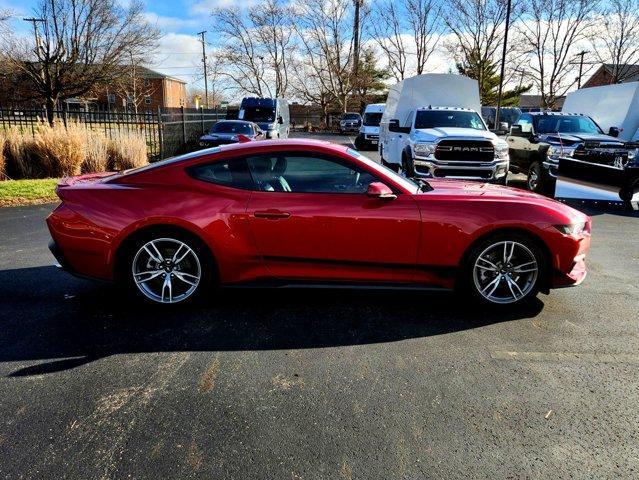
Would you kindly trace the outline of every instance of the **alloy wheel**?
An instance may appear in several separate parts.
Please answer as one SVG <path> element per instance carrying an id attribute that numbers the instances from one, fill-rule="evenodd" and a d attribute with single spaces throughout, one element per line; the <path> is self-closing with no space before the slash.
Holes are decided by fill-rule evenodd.
<path id="1" fill-rule="evenodd" d="M 184 242 L 173 238 L 158 238 L 150 241 L 141 246 L 132 260 L 132 275 L 135 284 L 143 295 L 154 302 L 168 304 L 178 303 L 190 297 L 197 289 L 202 277 L 200 261 L 195 251 Z"/>
<path id="2" fill-rule="evenodd" d="M 536 258 L 532 251 L 524 244 L 514 241 L 499 241 L 489 246 L 479 254 L 474 264 L 473 273 L 474 284 L 480 295 L 489 302 L 497 304 L 506 304 L 518 302 L 528 295 L 534 289 L 539 273 L 539 266 Z"/>

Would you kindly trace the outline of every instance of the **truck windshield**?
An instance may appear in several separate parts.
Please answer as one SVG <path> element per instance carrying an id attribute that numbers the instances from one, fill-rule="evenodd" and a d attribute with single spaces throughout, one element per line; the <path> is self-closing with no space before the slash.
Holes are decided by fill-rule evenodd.
<path id="1" fill-rule="evenodd" d="M 376 112 L 370 112 L 364 114 L 363 123 L 366 126 L 379 126 L 382 117 L 382 113 Z"/>
<path id="2" fill-rule="evenodd" d="M 542 115 L 537 118 L 536 132 L 540 134 L 553 133 L 576 133 L 599 134 L 603 133 L 599 127 L 593 120 L 588 117 L 582 116 L 576 116 Z"/>
<path id="3" fill-rule="evenodd" d="M 482 130 L 486 129 L 480 117 L 476 112 L 466 111 L 434 110 L 419 110 L 416 115 L 415 126 L 416 129 L 424 129 L 442 127 L 447 127 L 468 128 Z"/>
<path id="4" fill-rule="evenodd" d="M 242 110 L 244 110 L 244 114 L 242 119 L 249 121 L 256 122 L 271 122 L 275 121 L 275 108 L 255 107 L 247 107 Z"/>

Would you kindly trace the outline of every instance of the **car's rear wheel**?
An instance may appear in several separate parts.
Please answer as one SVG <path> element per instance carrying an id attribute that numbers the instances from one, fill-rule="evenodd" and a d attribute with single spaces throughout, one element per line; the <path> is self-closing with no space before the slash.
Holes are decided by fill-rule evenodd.
<path id="1" fill-rule="evenodd" d="M 122 274 L 126 276 L 130 291 L 145 300 L 160 304 L 176 304 L 195 300 L 205 290 L 210 287 L 212 275 L 210 256 L 203 245 L 190 236 L 175 232 L 159 232 L 152 235 L 147 235 L 135 242 L 129 250 Z"/>
<path id="2" fill-rule="evenodd" d="M 523 235 L 511 234 L 503 234 L 487 239 L 476 246 L 469 255 L 464 274 L 464 283 L 466 287 L 478 301 L 485 304 L 502 306 L 507 305 L 521 304 L 535 297 L 544 275 L 545 259 L 543 251 L 538 247 L 536 243 Z"/>

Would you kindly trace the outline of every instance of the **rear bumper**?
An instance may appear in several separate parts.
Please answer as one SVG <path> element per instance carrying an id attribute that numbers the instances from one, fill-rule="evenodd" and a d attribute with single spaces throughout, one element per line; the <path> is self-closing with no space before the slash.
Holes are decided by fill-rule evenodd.
<path id="1" fill-rule="evenodd" d="M 57 262 L 56 266 L 61 268 L 70 273 L 74 273 L 72 269 L 69 264 L 64 257 L 60 248 L 56 242 L 52 238 L 48 245 L 49 250 L 55 258 Z"/>

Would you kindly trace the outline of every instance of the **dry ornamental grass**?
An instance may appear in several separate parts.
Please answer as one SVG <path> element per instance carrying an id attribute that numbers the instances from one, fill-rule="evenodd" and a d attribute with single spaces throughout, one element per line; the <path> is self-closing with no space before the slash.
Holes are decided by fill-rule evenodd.
<path id="1" fill-rule="evenodd" d="M 44 178 L 70 176 L 86 173 L 130 169 L 148 164 L 147 147 L 144 136 L 131 132 L 114 132 L 112 138 L 108 138 L 104 133 L 87 129 L 79 123 L 69 123 L 66 127 L 59 122 L 52 127 L 45 123 L 38 125 L 33 136 L 28 132 L 21 132 L 18 128 L 13 128 L 0 135 L 0 178 Z"/>

